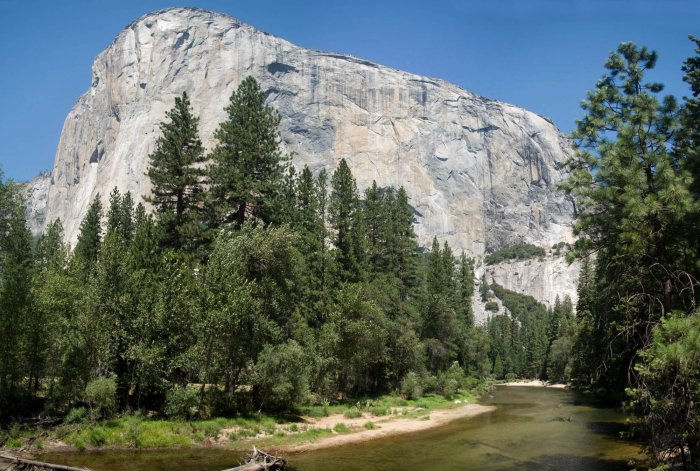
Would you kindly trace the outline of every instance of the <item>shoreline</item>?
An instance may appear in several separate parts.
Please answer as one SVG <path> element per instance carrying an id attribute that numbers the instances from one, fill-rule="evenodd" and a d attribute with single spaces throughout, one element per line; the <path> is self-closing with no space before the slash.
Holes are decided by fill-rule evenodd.
<path id="1" fill-rule="evenodd" d="M 503 383 L 498 383 L 494 386 L 519 387 L 537 387 L 557 389 L 568 389 L 568 385 L 560 383 L 551 383 L 540 380 L 526 380 L 522 381 L 511 381 Z"/>
<path id="2" fill-rule="evenodd" d="M 270 448 L 280 452 L 296 453 L 329 448 L 368 441 L 393 436 L 408 434 L 438 427 L 459 419 L 473 417 L 495 410 L 496 406 L 489 406 L 478 404 L 469 404 L 455 408 L 435 409 L 431 411 L 426 411 L 426 416 L 406 418 L 397 417 L 376 421 L 373 429 L 352 432 L 323 437 L 308 443 L 273 446 Z M 358 426 L 360 421 L 367 422 L 367 418 L 348 420 L 340 416 L 336 417 L 332 416 L 320 421 L 324 426 L 341 422 L 346 424 L 350 423 L 354 426 Z"/>
<path id="3" fill-rule="evenodd" d="M 253 446 L 278 453 L 299 453 L 370 441 L 387 437 L 414 433 L 438 427 L 459 419 L 474 417 L 495 410 L 495 406 L 472 403 L 457 406 L 431 409 L 410 408 L 410 415 L 400 415 L 400 409 L 393 414 L 385 416 L 374 416 L 366 414 L 356 418 L 348 418 L 341 414 L 333 414 L 321 418 L 304 417 L 305 427 L 295 438 L 296 433 L 289 434 L 282 438 L 282 443 L 272 435 L 244 438 L 229 442 L 227 435 L 236 429 L 222 429 L 216 438 L 210 438 L 203 442 L 173 447 L 147 447 L 141 448 L 114 446 L 87 447 L 81 450 L 60 440 L 47 440 L 40 449 L 27 448 L 18 450 L 0 447 L 0 451 L 19 456 L 35 457 L 48 454 L 81 453 L 123 451 L 150 451 L 180 449 L 216 449 L 247 450 Z M 320 431 L 320 435 L 305 435 L 310 431 Z M 339 432 L 334 429 L 340 424 L 346 431 Z M 364 428 L 368 422 L 372 422 L 372 428 Z M 285 429 L 290 424 L 284 424 Z"/>

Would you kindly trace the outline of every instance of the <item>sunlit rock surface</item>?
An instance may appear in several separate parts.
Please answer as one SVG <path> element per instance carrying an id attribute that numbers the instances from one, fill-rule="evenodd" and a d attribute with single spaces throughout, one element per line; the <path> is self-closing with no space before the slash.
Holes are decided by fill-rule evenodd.
<path id="1" fill-rule="evenodd" d="M 183 90 L 189 93 L 195 113 L 201 117 L 200 132 L 207 148 L 213 145 L 212 134 L 223 117 L 229 95 L 247 75 L 256 77 L 267 94 L 267 102 L 282 114 L 281 132 L 285 149 L 293 154 L 294 165 L 332 171 L 342 157 L 347 160 L 362 190 L 376 180 L 380 186 L 405 186 L 415 211 L 416 231 L 422 245 L 427 246 L 434 235 L 457 250 L 477 257 L 506 245 L 526 242 L 548 247 L 560 241 L 571 242 L 572 203 L 554 186 L 566 176 L 560 165 L 572 151 L 569 142 L 549 120 L 515 106 L 485 98 L 441 80 L 407 73 L 347 55 L 304 49 L 225 15 L 195 9 L 175 8 L 147 14 L 127 27 L 94 61 L 91 87 L 78 101 L 65 120 L 55 159 L 44 222 L 35 221 L 37 228 L 58 217 L 63 221 L 67 238 L 74 246 L 80 223 L 91 200 L 99 193 L 105 202 L 112 186 L 142 197 L 151 190 L 145 170 L 158 133 L 158 126 Z M 533 282 L 542 284 L 532 290 L 544 299 L 552 299 L 558 284 L 543 280 L 532 270 Z M 520 286 L 532 284 L 529 280 L 517 278 Z M 544 273 L 556 273 L 556 269 L 543 268 Z"/>

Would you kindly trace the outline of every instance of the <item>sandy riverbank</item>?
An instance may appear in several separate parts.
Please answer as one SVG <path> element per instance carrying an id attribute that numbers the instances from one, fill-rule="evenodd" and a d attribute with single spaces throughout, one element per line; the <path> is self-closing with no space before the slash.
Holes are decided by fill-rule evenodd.
<path id="1" fill-rule="evenodd" d="M 329 437 L 324 437 L 310 443 L 278 446 L 274 448 L 282 452 L 299 452 L 339 446 L 352 443 L 362 442 L 385 437 L 420 431 L 440 426 L 454 420 L 474 416 L 493 411 L 496 407 L 477 404 L 471 404 L 451 409 L 438 409 L 431 411 L 427 411 L 425 416 L 406 418 L 398 417 L 375 421 L 373 429 L 333 435 Z M 319 419 L 310 419 L 310 425 L 319 428 L 332 428 L 339 423 L 345 423 L 349 428 L 360 427 L 367 422 L 369 418 L 348 419 L 341 415 L 333 415 Z"/>
<path id="2" fill-rule="evenodd" d="M 517 381 L 502 383 L 497 384 L 497 386 L 508 386 L 531 387 L 542 387 L 560 389 L 566 389 L 568 385 L 557 383 L 551 383 L 539 380 L 528 380 L 524 381 Z"/>

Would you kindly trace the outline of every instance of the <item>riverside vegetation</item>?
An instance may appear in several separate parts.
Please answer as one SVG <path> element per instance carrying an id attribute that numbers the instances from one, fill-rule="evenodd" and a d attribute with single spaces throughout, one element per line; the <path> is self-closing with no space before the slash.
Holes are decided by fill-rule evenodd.
<path id="1" fill-rule="evenodd" d="M 348 166 L 342 159 L 329 181 L 325 172 L 297 171 L 279 151 L 279 114 L 264 104 L 264 95 L 254 78 L 245 79 L 231 97 L 212 152 L 206 156 L 186 94 L 175 100 L 150 160 L 153 214 L 115 189 L 104 217 L 99 197 L 91 204 L 73 251 L 64 245 L 60 221 L 54 221 L 37 241 L 30 240 L 18 187 L 10 181 L 0 184 L 0 264 L 0 412 L 5 425 L 42 413 L 62 418 L 63 436 L 74 444 L 133 446 L 185 445 L 218 436 L 221 429 L 234 428 L 246 436 L 268 426 L 272 436 L 278 431 L 272 416 L 322 412 L 393 392 L 403 397 L 376 399 L 375 407 L 389 408 L 397 401 L 431 400 L 443 404 L 490 378 L 525 377 L 570 381 L 578 388 L 625 403 L 640 417 L 634 430 L 646 439 L 653 460 L 698 468 L 700 448 L 700 329 L 697 311 L 699 165 L 700 58 L 691 56 L 682 67 L 693 94 L 679 107 L 674 98 L 657 99 L 662 85 L 644 82 L 644 73 L 653 68 L 657 54 L 625 42 L 606 61 L 606 73 L 583 104 L 586 114 L 573 135 L 580 150 L 567 165 L 572 174 L 564 187 L 577 201 L 576 242 L 567 255 L 583 260 L 576 317 L 567 298 L 549 310 L 534 300 L 481 280 L 482 297 L 493 291 L 508 312 L 494 313 L 485 326 L 475 326 L 471 310 L 475 262 L 434 240 L 430 251 L 420 252 L 413 229 L 413 212 L 404 189 L 370 187 L 361 196 Z M 2 433 L 7 446 L 22 445 L 25 431 L 16 424 Z M 493 256 L 510 258 L 544 253 L 523 245 L 522 249 Z"/>

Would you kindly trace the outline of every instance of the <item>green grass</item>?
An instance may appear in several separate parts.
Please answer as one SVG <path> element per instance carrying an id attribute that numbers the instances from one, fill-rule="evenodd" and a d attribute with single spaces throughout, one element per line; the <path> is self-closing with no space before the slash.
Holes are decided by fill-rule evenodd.
<path id="1" fill-rule="evenodd" d="M 351 419 L 358 418 L 362 417 L 362 413 L 358 408 L 354 407 L 345 411 L 344 416 L 346 418 Z"/>
<path id="2" fill-rule="evenodd" d="M 375 406 L 370 409 L 370 413 L 376 417 L 390 415 L 391 411 L 390 407 L 386 406 Z"/>
<path id="3" fill-rule="evenodd" d="M 334 426 L 333 430 L 338 433 L 345 433 L 349 431 L 349 427 L 344 423 L 343 422 L 339 422 Z"/>
<path id="4" fill-rule="evenodd" d="M 278 420 L 268 416 L 225 418 L 216 418 L 207 420 L 189 421 L 145 419 L 136 415 L 107 420 L 97 424 L 83 423 L 74 423 L 57 427 L 53 432 L 54 436 L 79 449 L 108 447 L 123 448 L 175 448 L 197 445 L 219 438 L 223 429 L 234 429 L 234 432 L 222 438 L 249 438 L 257 436 L 263 431 L 269 435 L 284 433 L 276 427 Z"/>
<path id="5" fill-rule="evenodd" d="M 10 448 L 20 448 L 22 445 L 22 441 L 18 438 L 9 438 L 5 444 L 5 447 Z"/>

